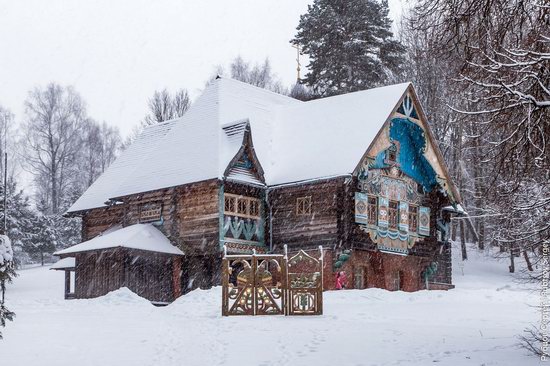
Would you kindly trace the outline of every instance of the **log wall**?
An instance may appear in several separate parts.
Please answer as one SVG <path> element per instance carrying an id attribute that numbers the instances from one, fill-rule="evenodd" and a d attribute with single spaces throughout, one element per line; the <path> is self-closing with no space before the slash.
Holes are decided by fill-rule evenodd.
<path id="1" fill-rule="evenodd" d="M 173 256 L 165 254 L 129 249 L 114 248 L 105 250 L 76 253 L 75 298 L 92 298 L 104 295 L 125 286 L 140 296 L 155 302 L 169 302 L 174 300 L 173 280 L 172 276 Z"/>
<path id="2" fill-rule="evenodd" d="M 341 242 L 340 212 L 343 208 L 340 204 L 343 199 L 343 178 L 324 180 L 298 185 L 284 186 L 270 190 L 269 197 L 272 213 L 272 223 L 271 230 L 273 247 L 274 251 L 282 252 L 282 246 L 286 243 L 291 250 L 302 248 L 314 248 L 320 245 L 331 249 Z M 311 197 L 311 214 L 301 215 L 297 214 L 297 198 Z"/>

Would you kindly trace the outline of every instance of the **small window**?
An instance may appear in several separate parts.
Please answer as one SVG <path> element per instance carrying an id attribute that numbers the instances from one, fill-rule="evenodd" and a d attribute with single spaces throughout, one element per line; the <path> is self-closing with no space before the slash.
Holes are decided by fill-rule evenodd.
<path id="1" fill-rule="evenodd" d="M 394 163 L 397 161 L 397 146 L 394 144 L 392 144 L 387 150 L 387 154 L 386 156 L 388 161 Z"/>
<path id="2" fill-rule="evenodd" d="M 301 197 L 297 198 L 297 204 L 296 211 L 297 215 L 307 215 L 311 214 L 311 205 L 312 207 L 311 201 L 311 197 L 309 196 L 307 197 Z"/>
<path id="3" fill-rule="evenodd" d="M 224 198 L 225 203 L 225 207 L 224 209 L 226 213 L 232 213 L 236 212 L 236 197 L 232 196 L 228 196 L 226 194 Z"/>
<path id="4" fill-rule="evenodd" d="M 149 203 L 144 203 L 140 205 L 139 218 L 140 223 L 150 222 L 157 221 L 161 219 L 162 208 L 162 204 L 159 202 L 147 202 Z"/>
<path id="5" fill-rule="evenodd" d="M 247 209 L 248 200 L 247 199 L 243 197 L 244 198 L 239 197 L 237 203 L 237 213 L 242 215 L 246 215 L 248 214 Z"/>
<path id="6" fill-rule="evenodd" d="M 398 203 L 399 202 L 390 200 L 389 203 L 388 218 L 389 224 L 389 228 L 392 229 L 397 229 L 398 227 L 398 217 L 399 219 L 398 210 Z"/>
<path id="7" fill-rule="evenodd" d="M 378 209 L 377 204 L 377 197 L 373 196 L 369 196 L 368 199 L 368 209 L 367 207 L 368 213 L 368 224 L 371 225 L 377 225 L 378 221 L 377 216 Z"/>
<path id="8" fill-rule="evenodd" d="M 249 203 L 249 212 L 250 216 L 259 216 L 259 202 L 256 200 L 251 200 Z"/>
<path id="9" fill-rule="evenodd" d="M 409 230 L 411 232 L 417 232 L 418 224 L 418 207 L 413 205 L 409 205 L 409 212 L 408 216 Z"/>
<path id="10" fill-rule="evenodd" d="M 364 267 L 360 266 L 354 268 L 353 274 L 354 282 L 354 289 L 364 289 L 365 287 L 364 280 L 364 276 L 365 270 L 364 272 Z"/>
<path id="11" fill-rule="evenodd" d="M 404 272 L 402 271 L 395 271 L 393 274 L 394 290 L 398 291 L 402 290 L 404 283 Z"/>

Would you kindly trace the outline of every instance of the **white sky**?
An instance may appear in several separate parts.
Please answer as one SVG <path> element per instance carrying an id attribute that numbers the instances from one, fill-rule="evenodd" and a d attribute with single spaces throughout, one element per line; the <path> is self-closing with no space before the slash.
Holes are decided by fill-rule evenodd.
<path id="1" fill-rule="evenodd" d="M 72 1 L 50 0 L 0 0 L 0 104 L 15 113 L 17 122 L 24 118 L 23 104 L 29 90 L 35 86 L 54 81 L 63 85 L 73 85 L 87 103 L 88 113 L 93 118 L 119 127 L 124 136 L 146 115 L 146 102 L 155 90 L 166 87 L 172 91 L 181 87 L 187 88 L 193 97 L 197 96 L 218 64 L 227 65 L 231 59 L 240 54 L 245 60 L 261 61 L 269 56 L 274 70 L 286 85 L 290 85 L 296 78 L 295 50 L 289 44 L 302 13 L 306 12 L 310 0 L 140 0 L 124 1 L 106 0 Z M 401 13 L 401 0 L 390 0 L 391 17 Z"/>

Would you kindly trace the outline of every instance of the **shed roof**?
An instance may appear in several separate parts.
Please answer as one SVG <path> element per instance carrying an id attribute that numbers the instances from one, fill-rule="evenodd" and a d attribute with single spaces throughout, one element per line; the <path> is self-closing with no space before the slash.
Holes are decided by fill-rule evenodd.
<path id="1" fill-rule="evenodd" d="M 74 269 L 75 267 L 75 258 L 73 257 L 67 257 L 61 259 L 52 265 L 51 264 L 50 270 L 65 270 Z"/>
<path id="2" fill-rule="evenodd" d="M 81 252 L 121 247 L 122 248 L 136 249 L 140 250 L 177 255 L 185 255 L 180 249 L 172 245 L 165 235 L 151 224 L 137 224 L 104 233 L 92 239 L 62 250 L 53 254 L 62 256 Z"/>
<path id="3" fill-rule="evenodd" d="M 146 128 L 142 134 L 70 208 L 67 212 L 76 212 L 103 206 L 109 199 L 216 178 L 223 178 L 228 165 L 239 151 L 244 137 L 242 121 L 248 121 L 256 155 L 263 169 L 265 184 L 269 186 L 348 174 L 352 173 L 366 151 L 411 83 L 399 84 L 305 102 L 300 101 L 231 79 L 220 78 L 214 80 L 181 118 Z"/>

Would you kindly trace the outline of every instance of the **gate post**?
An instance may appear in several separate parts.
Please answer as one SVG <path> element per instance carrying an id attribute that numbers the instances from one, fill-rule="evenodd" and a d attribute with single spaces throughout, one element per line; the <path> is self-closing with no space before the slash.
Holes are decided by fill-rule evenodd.
<path id="1" fill-rule="evenodd" d="M 258 281 L 256 277 L 257 265 L 256 251 L 254 248 L 252 251 L 252 264 L 251 268 L 252 284 L 252 295 L 253 311 L 253 315 L 256 315 L 258 303 L 257 305 L 257 295 Z"/>
<path id="2" fill-rule="evenodd" d="M 321 315 L 323 312 L 323 294 L 322 294 L 324 290 L 324 254 L 322 245 L 319 246 L 320 254 L 320 258 L 319 258 L 321 269 L 321 286 L 319 296 L 317 297 L 318 301 L 318 308 Z"/>
<path id="3" fill-rule="evenodd" d="M 224 253 L 222 261 L 222 316 L 228 316 L 228 311 L 229 301 L 228 296 L 229 274 L 229 262 L 226 256 L 227 252 L 226 246 L 224 244 Z"/>

